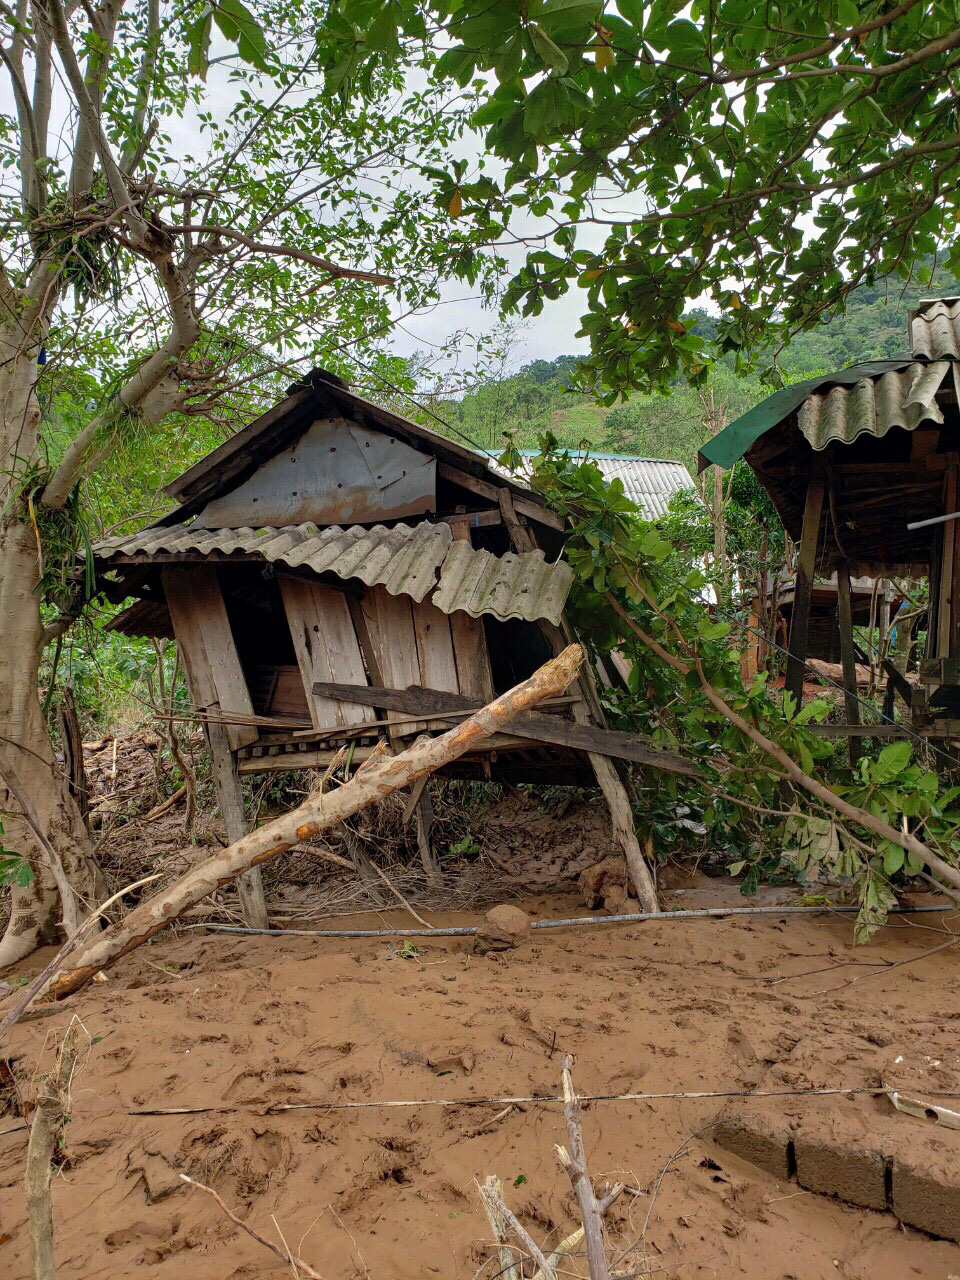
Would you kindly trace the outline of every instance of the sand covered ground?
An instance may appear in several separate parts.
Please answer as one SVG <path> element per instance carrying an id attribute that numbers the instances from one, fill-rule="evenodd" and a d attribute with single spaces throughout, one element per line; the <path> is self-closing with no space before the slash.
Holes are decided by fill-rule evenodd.
<path id="1" fill-rule="evenodd" d="M 53 1183 L 60 1280 L 253 1280 L 292 1272 L 229 1222 L 210 1198 L 180 1183 L 180 1171 L 211 1185 L 249 1223 L 279 1244 L 279 1232 L 328 1280 L 492 1279 L 497 1273 L 475 1180 L 498 1174 L 509 1204 L 536 1238 L 554 1244 L 574 1225 L 574 1201 L 553 1149 L 564 1137 L 561 1109 L 552 1101 L 507 1105 L 502 1098 L 556 1095 L 563 1052 L 576 1054 L 575 1083 L 585 1093 L 790 1090 L 889 1083 L 944 1090 L 960 1086 L 960 958 L 953 948 L 904 964 L 960 928 L 960 911 L 895 919 L 869 948 L 853 948 L 850 920 L 828 916 L 685 921 L 536 933 L 519 950 L 480 958 L 465 939 L 432 940 L 406 956 L 398 941 L 243 938 L 189 929 L 146 946 L 49 1018 L 23 1023 L 13 1034 L 15 1069 L 26 1097 L 33 1073 L 49 1069 L 52 1042 L 75 1015 L 96 1041 L 76 1082 L 62 1170 Z M 615 1178 L 628 1183 L 609 1224 L 623 1274 L 671 1279 L 822 1280 L 945 1280 L 960 1273 L 960 1247 L 900 1226 L 891 1214 L 859 1210 L 774 1179 L 696 1135 L 725 1107 L 772 1107 L 825 1130 L 888 1131 L 960 1167 L 960 1135 L 893 1113 L 886 1099 L 859 1097 L 734 1101 L 673 1099 L 591 1102 L 583 1113 L 587 1151 L 596 1182 Z M 22 1178 L 27 1134 L 10 1110 L 0 1120 L 0 1260 L 10 1280 L 30 1275 Z M 743 904 L 733 885 L 695 879 L 666 895 L 668 906 Z M 525 899 L 520 904 L 535 917 L 586 914 L 570 894 Z M 343 927 L 407 923 L 399 912 L 338 919 Z M 456 923 L 474 919 L 460 914 L 432 919 Z"/>

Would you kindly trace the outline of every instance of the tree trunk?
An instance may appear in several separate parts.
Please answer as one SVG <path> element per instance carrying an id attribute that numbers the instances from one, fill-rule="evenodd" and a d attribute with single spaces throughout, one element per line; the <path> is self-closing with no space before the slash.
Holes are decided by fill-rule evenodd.
<path id="1" fill-rule="evenodd" d="M 38 682 L 45 637 L 40 611 L 38 535 L 26 502 L 27 474 L 36 463 L 40 412 L 34 391 L 37 364 L 21 334 L 0 333 L 0 455 L 7 470 L 0 483 L 0 767 L 0 810 L 3 816 L 3 847 L 26 858 L 35 877 L 28 886 L 11 885 L 11 916 L 0 946 L 0 968 L 16 962 L 44 943 L 54 941 L 62 912 L 51 866 L 52 854 L 57 855 L 83 914 L 96 900 L 96 871 L 87 831 L 57 760 L 42 716 Z M 34 833 L 34 822 L 49 842 L 47 851 Z M 30 807 L 26 814 L 17 797 L 23 797 Z"/>

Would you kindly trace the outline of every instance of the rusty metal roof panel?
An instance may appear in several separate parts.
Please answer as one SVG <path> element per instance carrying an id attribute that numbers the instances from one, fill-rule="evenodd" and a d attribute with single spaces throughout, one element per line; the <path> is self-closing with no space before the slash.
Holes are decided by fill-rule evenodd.
<path id="1" fill-rule="evenodd" d="M 943 414 L 936 397 L 951 365 L 950 361 L 942 360 L 931 364 L 915 363 L 877 377 L 868 377 L 852 385 L 836 385 L 808 396 L 799 409 L 798 426 L 814 450 L 820 451 L 834 440 L 849 444 L 864 434 L 880 438 L 895 426 L 913 431 L 923 420 L 942 424 Z"/>
<path id="2" fill-rule="evenodd" d="M 569 450 L 573 461 L 590 461 L 595 463 L 607 482 L 617 477 L 621 480 L 626 496 L 634 502 L 646 519 L 655 519 L 665 514 L 673 495 L 682 490 L 694 490 L 694 483 L 685 465 L 680 461 L 647 458 L 606 452 Z M 522 450 L 523 479 L 529 475 L 532 458 L 538 455 L 535 451 Z M 490 465 L 503 475 L 511 474 L 496 461 L 497 454 L 490 452 Z"/>
<path id="3" fill-rule="evenodd" d="M 909 321 L 911 353 L 915 358 L 929 360 L 960 359 L 960 297 L 922 300 L 914 311 L 909 312 Z"/>
<path id="4" fill-rule="evenodd" d="M 565 561 L 547 563 L 542 551 L 519 554 L 510 553 L 500 557 L 482 550 L 474 550 L 466 541 L 455 541 L 448 551 L 441 569 L 440 583 L 432 602 L 447 614 L 461 609 L 474 617 L 491 614 L 499 619 L 518 618 L 532 621 L 543 618 L 558 624 L 572 582 L 573 571 Z"/>
<path id="5" fill-rule="evenodd" d="M 461 609 L 476 617 L 489 612 L 500 619 L 515 618 L 533 621 L 542 617 L 558 623 L 572 580 L 572 569 L 563 561 L 547 564 L 541 551 L 498 557 L 453 539 L 449 524 L 425 522 L 414 526 L 321 528 L 311 524 L 274 528 L 203 529 L 190 524 L 148 529 L 136 534 L 102 540 L 93 547 L 96 558 L 106 566 L 118 555 L 148 562 L 153 558 L 174 555 L 201 560 L 216 554 L 241 560 L 260 559 L 348 579 L 357 578 L 369 586 L 382 585 L 392 595 L 407 595 L 420 603 L 435 588 L 433 602 L 446 613 Z"/>

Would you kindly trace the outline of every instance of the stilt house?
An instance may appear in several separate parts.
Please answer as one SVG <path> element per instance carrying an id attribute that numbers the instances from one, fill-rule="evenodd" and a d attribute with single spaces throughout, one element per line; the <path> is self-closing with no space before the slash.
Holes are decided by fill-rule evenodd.
<path id="1" fill-rule="evenodd" d="M 856 699 L 853 577 L 928 577 L 930 586 L 925 655 L 920 667 L 920 690 L 914 690 L 890 661 L 883 665 L 912 713 L 913 728 L 930 736 L 960 737 L 960 415 L 960 297 L 922 301 L 909 317 L 910 356 L 865 363 L 788 387 L 767 399 L 713 438 L 700 452 L 701 471 L 710 462 L 727 468 L 743 457 L 770 495 L 787 531 L 799 547 L 790 630 L 786 686 L 801 698 L 804 667 L 809 654 L 816 578 L 836 574 L 838 628 L 847 697 L 847 724 L 832 728 L 849 736 L 878 733 L 893 726 L 860 726 Z"/>
<path id="2" fill-rule="evenodd" d="M 796 596 L 796 578 L 780 582 L 768 581 L 766 595 L 754 597 L 751 606 L 753 632 L 744 662 L 745 673 L 752 676 L 769 662 L 771 645 L 768 634 L 777 649 L 788 649 Z M 839 583 L 836 573 L 814 583 L 811 594 L 808 633 L 807 658 L 832 665 L 841 663 L 842 649 L 839 615 Z M 854 627 L 888 628 L 897 606 L 898 595 L 894 587 L 885 580 L 862 577 L 850 579 L 851 616 Z"/>
<path id="3" fill-rule="evenodd" d="M 562 558 L 563 524 L 534 492 L 491 469 L 488 459 L 357 395 L 335 376 L 316 370 L 277 405 L 176 479 L 166 490 L 180 505 L 156 525 L 135 534 L 105 539 L 94 547 L 99 589 L 116 602 L 137 598 L 110 626 L 128 635 L 177 638 L 193 704 L 205 724 L 229 837 L 236 840 L 246 830 L 237 776 L 324 765 L 347 743 L 354 764 L 367 757 L 381 736 L 397 751 L 419 734 L 442 732 L 462 716 L 529 675 L 573 636 L 563 612 L 573 573 Z M 625 792 L 611 756 L 689 772 L 689 765 L 629 735 L 606 731 L 597 691 L 588 675 L 567 696 L 524 717 L 446 770 L 449 775 L 514 781 L 601 784 L 629 856 L 640 857 Z M 254 874 L 240 889 L 248 919 L 261 917 Z"/>

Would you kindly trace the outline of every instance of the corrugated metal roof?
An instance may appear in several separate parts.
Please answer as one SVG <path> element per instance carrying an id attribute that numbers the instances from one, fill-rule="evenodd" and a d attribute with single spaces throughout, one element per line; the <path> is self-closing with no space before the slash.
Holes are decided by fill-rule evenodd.
<path id="1" fill-rule="evenodd" d="M 916 363 L 878 377 L 863 379 L 851 386 L 838 385 L 808 396 L 800 407 L 798 421 L 800 430 L 815 450 L 823 450 L 831 441 L 838 440 L 848 444 L 864 433 L 880 439 L 895 425 L 913 431 L 922 421 L 943 422 L 943 415 L 935 397 L 951 364 L 948 360 L 929 364 Z"/>
<path id="2" fill-rule="evenodd" d="M 151 528 L 129 536 L 105 539 L 94 545 L 95 556 L 108 565 L 115 556 L 132 556 L 145 561 L 163 554 L 194 555 L 199 559 L 216 554 L 243 560 L 258 558 L 348 579 L 357 578 L 369 586 L 382 585 L 392 595 L 407 595 L 420 602 L 436 587 L 433 602 L 447 614 L 461 609 L 476 617 L 488 612 L 502 620 L 515 618 L 532 621 L 545 617 L 557 625 L 572 581 L 572 569 L 563 561 L 547 564 L 541 551 L 499 558 L 455 539 L 446 523 L 412 525 L 331 527 L 320 529 L 312 523 L 271 529 L 242 528 L 209 530 L 187 525 Z"/>
<path id="3" fill-rule="evenodd" d="M 916 358 L 929 360 L 960 359 L 960 297 L 922 300 L 914 311 L 910 312 L 909 319 L 911 354 Z"/>
<path id="4" fill-rule="evenodd" d="M 588 458 L 595 463 L 607 481 L 618 477 L 623 484 L 625 494 L 637 505 L 646 518 L 655 519 L 666 513 L 671 497 L 678 491 L 695 488 L 694 483 L 685 465 L 679 461 L 649 458 L 605 452 L 568 450 L 574 460 L 582 461 Z M 525 463 L 524 475 L 530 475 L 528 460 L 538 455 L 536 450 L 520 450 Z M 492 467 L 503 475 L 512 474 L 496 461 L 497 453 L 489 453 Z"/>
<path id="5" fill-rule="evenodd" d="M 161 553 L 210 555 L 216 553 L 242 559 L 254 556 L 293 567 L 306 567 L 317 573 L 330 572 L 343 579 L 358 578 L 369 586 L 382 585 L 392 594 L 406 594 L 420 602 L 436 582 L 436 573 L 453 538 L 448 525 L 423 523 L 412 527 L 401 524 L 394 527 L 333 526 L 320 529 L 312 523 L 276 528 L 229 528 L 210 530 L 183 525 L 149 529 L 127 537 L 107 539 L 95 545 L 95 554 L 104 560 L 118 554 L 142 556 L 146 559 Z"/>
<path id="6" fill-rule="evenodd" d="M 164 602 L 141 599 L 115 616 L 104 629 L 126 635 L 139 637 L 172 638 L 174 633 L 168 608 Z"/>
<path id="7" fill-rule="evenodd" d="M 500 619 L 523 618 L 530 620 L 545 618 L 558 625 L 574 572 L 563 560 L 547 565 L 542 550 L 521 554 L 509 553 L 501 557 L 482 550 L 474 550 L 466 541 L 455 541 L 448 551 L 441 570 L 440 584 L 433 597 L 433 603 L 446 613 L 462 609 L 474 617 L 491 614 Z"/>

